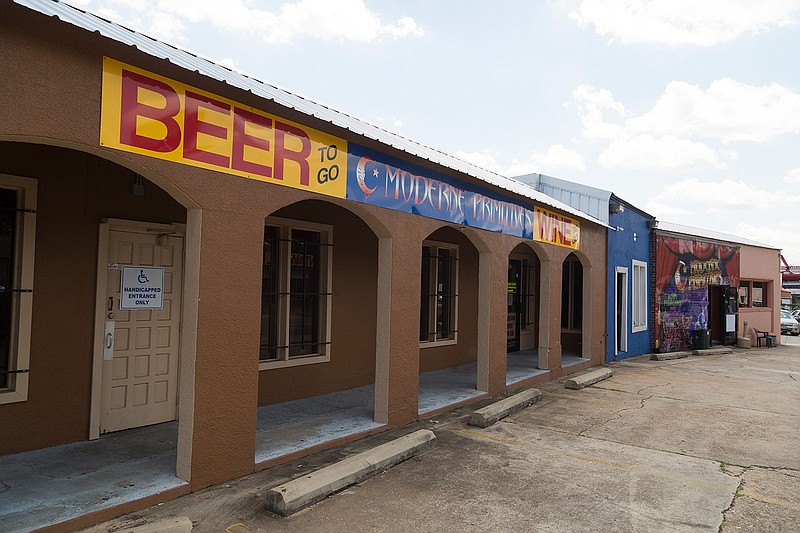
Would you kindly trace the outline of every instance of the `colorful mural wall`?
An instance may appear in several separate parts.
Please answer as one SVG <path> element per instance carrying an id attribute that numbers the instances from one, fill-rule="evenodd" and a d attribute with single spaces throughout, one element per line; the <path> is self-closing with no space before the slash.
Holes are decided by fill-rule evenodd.
<path id="1" fill-rule="evenodd" d="M 692 332 L 697 329 L 709 329 L 709 286 L 739 286 L 740 258 L 739 247 L 712 243 L 664 235 L 655 235 L 656 257 L 656 348 L 662 352 L 690 349 Z"/>

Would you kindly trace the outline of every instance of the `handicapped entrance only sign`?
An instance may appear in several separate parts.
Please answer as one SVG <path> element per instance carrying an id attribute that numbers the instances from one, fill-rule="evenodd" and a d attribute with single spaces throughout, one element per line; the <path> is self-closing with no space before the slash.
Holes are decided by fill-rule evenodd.
<path id="1" fill-rule="evenodd" d="M 164 267 L 138 266 L 123 266 L 122 270 L 119 308 L 123 310 L 142 309 L 153 310 L 163 309 Z"/>

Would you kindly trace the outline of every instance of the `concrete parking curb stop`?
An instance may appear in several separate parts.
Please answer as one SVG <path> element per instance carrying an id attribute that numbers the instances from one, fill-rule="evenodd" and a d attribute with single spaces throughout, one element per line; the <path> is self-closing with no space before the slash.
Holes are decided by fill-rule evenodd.
<path id="1" fill-rule="evenodd" d="M 287 516 L 305 507 L 322 500 L 337 491 L 361 481 L 414 456 L 437 446 L 435 433 L 428 430 L 419 430 L 321 469 L 273 488 L 267 494 L 266 509 L 282 516 Z"/>
<path id="2" fill-rule="evenodd" d="M 609 368 L 602 368 L 565 380 L 565 388 L 572 389 L 581 389 L 598 382 L 612 377 L 613 373 Z"/>
<path id="3" fill-rule="evenodd" d="M 485 428 L 510 415 L 538 401 L 542 395 L 541 391 L 537 389 L 530 389 L 496 402 L 473 412 L 468 421 L 469 425 Z"/>
<path id="4" fill-rule="evenodd" d="M 715 355 L 732 354 L 734 353 L 733 349 L 729 348 L 711 348 L 709 349 L 693 350 L 692 355 Z"/>
<path id="5" fill-rule="evenodd" d="M 679 359 L 682 358 L 687 358 L 691 352 L 685 351 L 679 352 L 656 353 L 651 356 L 650 359 L 659 361 Z"/>

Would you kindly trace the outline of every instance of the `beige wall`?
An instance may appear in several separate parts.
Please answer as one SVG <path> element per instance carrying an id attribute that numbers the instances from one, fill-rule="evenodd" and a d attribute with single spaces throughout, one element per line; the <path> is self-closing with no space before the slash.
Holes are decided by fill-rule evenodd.
<path id="1" fill-rule="evenodd" d="M 133 172 L 94 156 L 60 148 L 16 143 L 0 142 L 0 173 L 30 177 L 38 180 L 38 203 L 36 216 L 36 241 L 29 393 L 28 401 L 0 406 L 0 427 L 19 427 L 12 438 L 0 438 L 0 454 L 86 439 L 88 435 L 96 276 L 99 226 L 102 218 L 130 218 L 155 222 L 186 222 L 186 211 L 160 189 L 145 181 L 145 196 L 139 197 L 130 194 L 135 178 Z"/>
<path id="2" fill-rule="evenodd" d="M 478 362 L 478 383 L 491 394 L 505 392 L 507 267 L 509 255 L 523 240 L 467 227 L 462 231 L 439 221 L 374 207 L 324 199 L 311 193 L 99 147 L 101 57 L 105 55 L 407 160 L 408 155 L 193 73 L 10 3 L 0 5 L 1 93 L 8 104 L 0 115 L 0 171 L 39 179 L 33 331 L 29 401 L 0 406 L 0 420 L 5 432 L 0 454 L 83 439 L 88 436 L 98 223 L 106 217 L 165 222 L 187 222 L 187 282 L 184 331 L 196 331 L 182 347 L 179 471 L 190 477 L 193 490 L 253 471 L 257 405 L 375 382 L 387 405 L 385 413 L 375 413 L 395 427 L 417 419 L 419 372 L 467 361 Z M 258 371 L 264 218 L 272 214 L 334 225 L 334 288 L 331 363 L 271 371 Z M 456 346 L 419 350 L 420 253 L 423 240 L 433 237 L 459 244 L 461 253 L 459 295 L 459 340 Z M 592 361 L 571 371 L 602 362 L 604 352 L 606 229 L 583 221 L 580 257 L 585 271 L 583 354 Z M 540 255 L 541 273 L 538 343 L 551 379 L 562 376 L 560 311 L 561 263 L 571 250 L 530 242 Z M 61 278 L 75 278 L 75 290 L 84 295 L 68 313 L 58 313 Z M 149 180 L 143 199 L 129 194 L 135 172 Z M 476 179 L 414 159 L 413 163 L 477 185 Z M 382 249 L 390 260 L 379 273 L 377 266 Z M 388 291 L 385 308 L 377 308 L 383 291 Z M 390 282 L 378 287 L 380 274 Z"/>

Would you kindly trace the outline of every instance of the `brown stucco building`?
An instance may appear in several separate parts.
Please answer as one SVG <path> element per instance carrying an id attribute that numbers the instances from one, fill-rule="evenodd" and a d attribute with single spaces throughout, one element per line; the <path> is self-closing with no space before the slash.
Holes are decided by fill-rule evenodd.
<path id="1" fill-rule="evenodd" d="M 0 3 L 0 99 L 0 190 L 3 194 L 2 366 L 0 380 L 1 456 L 94 439 L 122 430 L 173 421 L 177 429 L 175 477 L 184 482 L 183 491 L 210 486 L 342 440 L 310 439 L 312 445 L 270 454 L 270 441 L 257 438 L 268 418 L 260 409 L 302 399 L 308 406 L 328 394 L 367 389 L 371 422 L 343 438 L 399 426 L 456 405 L 553 379 L 603 362 L 605 323 L 606 226 L 521 184 L 493 174 L 56 2 Z M 434 376 L 445 388 L 466 371 L 467 391 L 429 402 L 423 376 Z"/>

